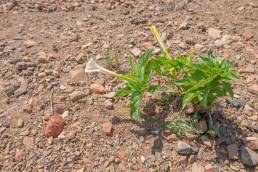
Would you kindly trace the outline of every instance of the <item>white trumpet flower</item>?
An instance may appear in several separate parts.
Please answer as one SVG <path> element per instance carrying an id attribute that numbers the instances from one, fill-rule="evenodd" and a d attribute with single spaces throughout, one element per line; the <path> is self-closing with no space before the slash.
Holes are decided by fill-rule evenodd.
<path id="1" fill-rule="evenodd" d="M 136 83 L 138 82 L 134 79 L 128 76 L 122 75 L 107 69 L 99 65 L 92 59 L 90 59 L 87 64 L 85 68 L 85 72 L 87 73 L 100 72 L 104 74 L 112 76 L 117 77 L 120 79 L 125 80 L 129 82 L 133 82 Z"/>

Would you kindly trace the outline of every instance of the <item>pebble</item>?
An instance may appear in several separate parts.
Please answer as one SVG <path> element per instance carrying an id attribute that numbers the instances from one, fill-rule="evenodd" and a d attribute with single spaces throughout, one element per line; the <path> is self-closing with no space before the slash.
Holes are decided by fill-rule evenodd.
<path id="1" fill-rule="evenodd" d="M 222 31 L 219 30 L 214 28 L 208 28 L 207 33 L 208 31 L 208 36 L 213 39 L 217 39 L 221 38 Z"/>
<path id="2" fill-rule="evenodd" d="M 127 161 L 126 154 L 124 150 L 122 149 L 120 149 L 117 153 L 118 158 L 122 161 L 125 162 Z"/>
<path id="3" fill-rule="evenodd" d="M 49 138 L 49 137 L 53 137 L 54 138 L 58 137 L 61 132 L 63 131 L 64 127 L 64 121 L 62 117 L 58 116 L 52 116 L 48 121 L 46 127 L 44 128 L 44 132 L 45 136 Z"/>
<path id="4" fill-rule="evenodd" d="M 242 34 L 242 36 L 243 36 L 245 40 L 249 40 L 253 38 L 253 34 L 250 30 L 246 29 L 245 29 Z"/>
<path id="5" fill-rule="evenodd" d="M 26 48 L 28 48 L 32 47 L 36 45 L 36 42 L 32 40 L 26 40 L 28 41 L 24 41 L 23 44 Z"/>
<path id="6" fill-rule="evenodd" d="M 254 84 L 252 85 L 249 87 L 248 87 L 250 92 L 255 94 L 258 95 L 258 84 Z"/>
<path id="7" fill-rule="evenodd" d="M 69 116 L 69 111 L 64 111 L 62 115 L 61 114 L 62 118 L 65 118 Z"/>
<path id="8" fill-rule="evenodd" d="M 19 162 L 22 161 L 24 154 L 23 150 L 17 149 L 16 148 L 15 156 L 15 160 Z"/>
<path id="9" fill-rule="evenodd" d="M 257 165 L 258 163 L 258 154 L 250 149 L 246 147 L 242 146 L 241 145 L 240 152 L 240 156 L 242 163 L 248 166 L 252 166 L 252 167 Z"/>
<path id="10" fill-rule="evenodd" d="M 76 83 L 83 82 L 87 81 L 87 76 L 84 70 L 84 66 L 83 65 L 79 65 L 77 66 L 72 70 L 70 72 L 70 78 L 71 82 L 72 82 Z"/>
<path id="11" fill-rule="evenodd" d="M 25 136 L 23 139 L 23 145 L 25 146 L 26 150 L 30 150 L 34 148 L 34 141 L 33 137 L 31 137 Z"/>
<path id="12" fill-rule="evenodd" d="M 136 57 L 140 56 L 141 54 L 141 53 L 140 49 L 136 48 L 133 48 L 131 51 L 132 54 Z"/>
<path id="13" fill-rule="evenodd" d="M 192 154 L 192 149 L 190 145 L 185 142 L 180 141 L 180 143 L 179 141 L 175 148 L 176 152 L 181 155 L 188 155 Z"/>
<path id="14" fill-rule="evenodd" d="M 17 62 L 15 67 L 16 67 L 17 70 L 26 70 L 27 68 L 27 63 L 25 62 Z"/>
<path id="15" fill-rule="evenodd" d="M 102 131 L 107 135 L 113 134 L 112 133 L 113 127 L 112 123 L 108 122 L 107 123 L 103 123 L 102 126 Z"/>
<path id="16" fill-rule="evenodd" d="M 186 30 L 190 28 L 190 25 L 188 21 L 185 21 L 181 23 L 179 27 L 180 30 Z"/>
<path id="17" fill-rule="evenodd" d="M 10 96 L 14 95 L 14 92 L 21 86 L 17 84 L 13 84 L 11 85 L 5 89 L 5 94 L 10 97 Z"/>
<path id="18" fill-rule="evenodd" d="M 116 93 L 117 92 L 110 92 L 106 94 L 105 93 L 104 97 L 110 99 L 115 97 Z"/>
<path id="19" fill-rule="evenodd" d="M 17 121 L 17 126 L 18 128 L 22 128 L 24 125 L 24 121 L 23 120 L 19 118 Z"/>
<path id="20" fill-rule="evenodd" d="M 90 89 L 92 93 L 100 94 L 105 93 L 105 88 L 102 84 L 96 83 L 90 85 Z"/>
<path id="21" fill-rule="evenodd" d="M 104 107 L 109 110 L 110 110 L 114 109 L 114 105 L 112 101 L 109 99 L 108 99 L 104 101 Z"/>
<path id="22" fill-rule="evenodd" d="M 140 159 L 142 164 L 144 164 L 145 160 L 146 160 L 144 156 L 141 156 Z"/>
<path id="23" fill-rule="evenodd" d="M 237 160 L 239 158 L 238 149 L 238 145 L 236 144 L 230 144 L 232 145 L 228 145 L 227 148 L 228 158 L 231 160 Z"/>
<path id="24" fill-rule="evenodd" d="M 14 93 L 15 96 L 18 97 L 27 93 L 27 90 L 23 88 L 18 88 Z"/>
<path id="25" fill-rule="evenodd" d="M 231 103 L 233 106 L 234 107 L 238 109 L 242 108 L 243 106 L 244 108 L 245 102 L 245 101 L 241 99 L 233 99 L 231 102 Z"/>
<path id="26" fill-rule="evenodd" d="M 86 95 L 81 91 L 73 91 L 73 92 L 69 94 L 69 96 L 72 101 L 76 101 L 84 97 Z"/>

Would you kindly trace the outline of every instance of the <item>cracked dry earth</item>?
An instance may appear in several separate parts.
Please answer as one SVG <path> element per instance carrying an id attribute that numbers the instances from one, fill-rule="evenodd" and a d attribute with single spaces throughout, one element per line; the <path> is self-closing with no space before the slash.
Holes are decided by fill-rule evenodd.
<path id="1" fill-rule="evenodd" d="M 254 0 L 159 0 L 30 0 L 0 0 L 0 143 L 0 171 L 7 172 L 112 172 L 126 171 L 131 172 L 170 172 L 205 172 L 258 171 L 258 133 L 258 2 Z M 128 71 L 128 54 L 139 56 L 143 51 L 156 45 L 148 29 L 151 24 L 155 25 L 162 34 L 162 38 L 174 56 L 185 56 L 194 48 L 199 54 L 207 55 L 213 53 L 235 62 L 241 77 L 234 85 L 235 98 L 232 100 L 227 98 L 221 99 L 218 103 L 220 107 L 214 107 L 213 121 L 218 129 L 218 137 L 209 139 L 206 135 L 198 136 L 189 135 L 183 140 L 177 139 L 174 135 L 166 136 L 161 134 L 162 127 L 159 122 L 158 118 L 150 123 L 140 126 L 130 120 L 127 99 L 118 101 L 112 99 L 113 95 L 122 88 L 124 83 L 112 78 L 100 74 L 86 75 L 84 71 L 85 61 L 90 58 L 95 58 L 101 64 L 115 71 L 124 72 Z M 171 104 L 167 119 L 173 117 L 174 112 Z M 206 120 L 200 123 L 205 130 Z"/>

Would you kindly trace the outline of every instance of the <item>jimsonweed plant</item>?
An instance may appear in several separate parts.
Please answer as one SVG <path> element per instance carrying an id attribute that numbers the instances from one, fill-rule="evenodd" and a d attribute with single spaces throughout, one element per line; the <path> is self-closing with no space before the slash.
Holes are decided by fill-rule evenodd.
<path id="1" fill-rule="evenodd" d="M 190 103 L 208 110 L 218 97 L 225 96 L 233 96 L 232 86 L 232 82 L 238 78 L 235 71 L 233 69 L 232 63 L 225 60 L 221 60 L 215 56 L 207 57 L 201 57 L 194 60 L 196 54 L 194 52 L 188 57 L 180 57 L 172 58 L 161 39 L 160 35 L 155 27 L 151 25 L 150 30 L 162 50 L 162 54 L 158 55 L 153 55 L 153 51 L 152 49 L 145 52 L 139 59 L 137 63 L 133 62 L 132 58 L 129 58 L 129 62 L 131 67 L 131 72 L 127 74 L 118 74 L 103 67 L 97 64 L 94 60 L 90 59 L 86 66 L 85 71 L 86 73 L 95 72 L 99 72 L 116 77 L 127 82 L 122 90 L 117 93 L 116 97 L 121 98 L 126 96 L 130 96 L 131 116 L 137 121 L 141 121 L 141 103 L 145 93 L 148 92 L 154 93 L 163 90 L 158 86 L 150 84 L 152 76 L 167 78 L 172 88 L 174 94 L 182 97 L 182 108 L 184 108 Z M 173 123 L 170 128 L 177 129 Z M 175 123 L 183 123 L 182 121 L 178 121 Z M 179 129 L 180 133 L 181 129 Z"/>

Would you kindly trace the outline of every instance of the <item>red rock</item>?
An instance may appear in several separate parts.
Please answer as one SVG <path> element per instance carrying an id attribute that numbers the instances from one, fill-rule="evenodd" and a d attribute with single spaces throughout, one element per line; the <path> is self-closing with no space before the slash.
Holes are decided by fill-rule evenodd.
<path id="1" fill-rule="evenodd" d="M 245 31 L 244 29 L 242 36 L 246 39 L 244 40 L 249 40 L 253 38 L 253 34 L 250 30 L 246 29 Z"/>
<path id="2" fill-rule="evenodd" d="M 178 141 L 178 139 L 176 135 L 174 134 L 172 134 L 164 138 L 168 141 L 167 142 L 171 143 L 177 141 Z"/>
<path id="3" fill-rule="evenodd" d="M 23 144 L 27 150 L 33 149 L 34 147 L 34 141 L 33 137 L 31 137 L 25 136 L 23 139 Z"/>
<path id="4" fill-rule="evenodd" d="M 208 130 L 207 123 L 205 119 L 201 119 L 203 120 L 199 121 L 199 127 L 202 133 L 204 133 Z"/>
<path id="5" fill-rule="evenodd" d="M 204 167 L 205 171 L 206 172 L 218 172 L 219 171 L 217 167 L 216 167 L 211 164 L 208 164 Z"/>
<path id="6" fill-rule="evenodd" d="M 38 78 L 41 79 L 45 77 L 46 77 L 46 73 L 45 72 L 42 72 L 38 73 Z"/>
<path id="7" fill-rule="evenodd" d="M 54 106 L 54 110 L 56 114 L 63 114 L 63 113 L 65 110 L 65 105 L 63 104 L 58 104 Z"/>
<path id="8" fill-rule="evenodd" d="M 36 42 L 32 40 L 26 40 L 28 41 L 24 41 L 23 45 L 27 48 L 28 48 L 32 47 L 36 45 Z"/>
<path id="9" fill-rule="evenodd" d="M 192 172 L 205 172 L 205 169 L 204 168 L 200 163 L 196 162 L 192 165 Z"/>
<path id="10" fill-rule="evenodd" d="M 15 158 L 15 160 L 19 162 L 22 161 L 24 154 L 25 153 L 21 150 L 20 149 L 16 149 Z"/>
<path id="11" fill-rule="evenodd" d="M 127 160 L 125 151 L 122 149 L 120 149 L 117 154 L 118 158 L 122 161 L 126 161 Z"/>
<path id="12" fill-rule="evenodd" d="M 108 99 L 109 100 L 104 101 L 104 105 L 106 109 L 112 110 L 114 107 L 114 105 L 112 101 Z"/>
<path id="13" fill-rule="evenodd" d="M 90 85 L 90 89 L 92 93 L 100 94 L 105 93 L 105 87 L 102 85 L 98 83 L 95 83 Z"/>
<path id="14" fill-rule="evenodd" d="M 64 121 L 62 117 L 58 116 L 52 116 L 47 123 L 46 128 L 45 126 L 44 132 L 46 137 L 51 137 L 55 138 L 58 137 L 59 134 L 63 131 L 64 127 Z"/>
<path id="15" fill-rule="evenodd" d="M 102 130 L 106 135 L 107 133 L 107 135 L 112 133 L 112 129 L 113 129 L 112 123 L 108 122 L 103 124 L 102 125 Z"/>
<path id="16" fill-rule="evenodd" d="M 229 159 L 233 160 L 237 160 L 239 157 L 238 148 L 237 144 L 230 144 L 232 145 L 228 145 L 227 148 L 228 155 Z"/>
<path id="17" fill-rule="evenodd" d="M 84 70 L 84 66 L 83 65 L 79 65 L 77 66 L 72 70 L 70 72 L 70 78 L 71 82 L 77 83 L 80 82 L 85 82 L 87 80 L 87 76 Z"/>

